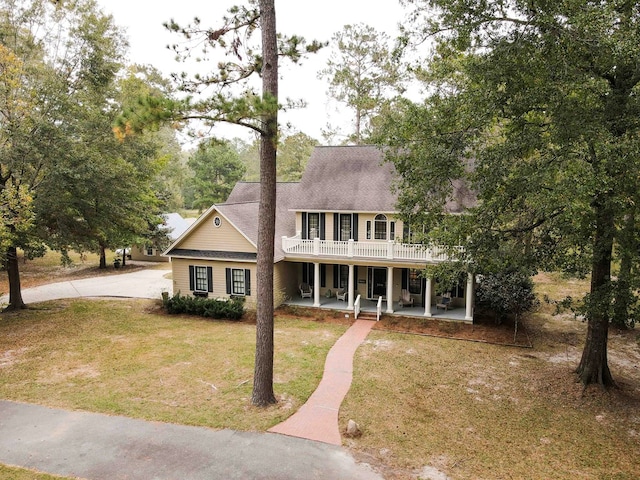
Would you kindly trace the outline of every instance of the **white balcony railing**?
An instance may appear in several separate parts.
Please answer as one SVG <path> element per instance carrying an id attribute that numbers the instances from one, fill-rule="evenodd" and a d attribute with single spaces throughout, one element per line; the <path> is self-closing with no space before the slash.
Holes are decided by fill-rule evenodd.
<path id="1" fill-rule="evenodd" d="M 433 263 L 448 261 L 450 258 L 445 249 L 440 247 L 431 247 L 427 248 L 423 245 L 398 243 L 393 241 L 382 242 L 378 241 L 367 241 L 361 242 L 352 240 L 344 241 L 321 240 L 317 238 L 312 240 L 302 239 L 299 234 L 294 237 L 282 237 L 282 246 L 285 254 L 305 256 L 339 257 L 348 258 L 364 258 L 428 262 Z M 464 247 L 455 247 L 455 251 L 462 253 Z"/>

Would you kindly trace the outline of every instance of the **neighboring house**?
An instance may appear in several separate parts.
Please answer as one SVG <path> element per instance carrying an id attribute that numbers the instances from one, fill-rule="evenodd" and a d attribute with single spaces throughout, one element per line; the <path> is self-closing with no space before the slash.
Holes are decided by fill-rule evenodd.
<path id="1" fill-rule="evenodd" d="M 411 311 L 422 316 L 432 316 L 437 310 L 435 282 L 420 275 L 426 265 L 447 261 L 445 254 L 402 241 L 410 237 L 410 232 L 396 214 L 397 197 L 391 189 L 395 173 L 392 164 L 383 162 L 382 152 L 375 146 L 343 146 L 338 147 L 316 147 L 299 183 L 278 183 L 274 269 L 274 296 L 276 305 L 292 300 L 300 300 L 299 284 L 306 283 L 313 287 L 312 299 L 305 299 L 310 306 L 319 307 L 328 304 L 330 293 L 344 288 L 345 302 L 333 301 L 337 308 L 353 311 L 357 301 L 383 299 L 386 313 L 393 313 L 403 290 L 408 291 L 412 302 Z M 256 277 L 259 183 L 238 183 L 225 204 L 211 206 L 165 253 L 172 261 L 173 291 L 210 297 L 245 296 L 249 306 L 255 305 L 255 288 L 251 288 Z M 473 278 L 470 274 L 460 285 L 450 291 L 451 306 L 465 313 L 459 319 L 471 322 L 473 317 Z M 461 212 L 474 202 L 473 194 L 459 185 L 455 197 L 446 208 L 451 213 Z"/>
<path id="2" fill-rule="evenodd" d="M 187 220 L 177 213 L 167 213 L 162 215 L 164 222 L 158 226 L 159 231 L 164 231 L 170 243 L 172 243 L 180 237 L 187 229 L 191 223 Z M 162 255 L 163 249 L 150 243 L 149 244 L 133 246 L 130 257 L 133 260 L 160 262 L 165 262 L 170 261 L 168 257 Z"/>

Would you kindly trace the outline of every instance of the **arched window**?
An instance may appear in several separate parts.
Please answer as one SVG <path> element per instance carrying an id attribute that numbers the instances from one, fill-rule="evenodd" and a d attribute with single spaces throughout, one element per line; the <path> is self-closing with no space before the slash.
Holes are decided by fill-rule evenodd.
<path id="1" fill-rule="evenodd" d="M 377 214 L 374 220 L 374 239 L 379 240 L 387 240 L 387 217 L 382 214 Z"/>

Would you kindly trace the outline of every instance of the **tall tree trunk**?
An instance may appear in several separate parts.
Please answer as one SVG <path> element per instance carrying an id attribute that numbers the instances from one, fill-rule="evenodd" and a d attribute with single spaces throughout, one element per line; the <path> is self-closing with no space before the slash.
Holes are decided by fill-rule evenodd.
<path id="1" fill-rule="evenodd" d="M 265 406 L 277 402 L 273 390 L 274 322 L 273 270 L 275 230 L 276 176 L 277 109 L 274 105 L 273 111 L 265 112 L 263 116 L 260 159 L 260 195 L 258 229 L 257 280 L 257 306 L 256 347 L 252 403 L 257 406 Z M 263 84 L 263 96 L 271 105 L 278 96 L 278 57 L 276 31 L 276 18 L 274 0 L 260 0 L 260 6 L 263 62 L 262 74 Z"/>
<path id="2" fill-rule="evenodd" d="M 107 265 L 106 264 L 106 250 L 105 246 L 101 245 L 100 244 L 100 249 L 99 268 L 102 269 L 106 269 Z"/>
<path id="3" fill-rule="evenodd" d="M 5 310 L 5 311 L 16 310 L 25 308 L 21 293 L 21 285 L 19 271 L 19 263 L 18 259 L 17 248 L 12 246 L 7 249 L 6 256 L 6 262 L 9 284 L 9 303 Z"/>
<path id="4" fill-rule="evenodd" d="M 620 246 L 620 265 L 618 277 L 614 294 L 614 300 L 612 324 L 620 328 L 628 328 L 630 324 L 629 319 L 629 308 L 633 300 L 633 294 L 631 288 L 631 281 L 633 257 L 638 253 L 638 244 L 636 239 L 635 222 L 635 212 L 633 211 L 626 215 L 623 229 L 618 237 L 618 242 Z"/>
<path id="5" fill-rule="evenodd" d="M 594 245 L 590 297 L 590 303 L 587 336 L 581 360 L 576 372 L 583 385 L 598 384 L 605 386 L 612 386 L 614 382 L 608 366 L 607 353 L 610 295 L 611 285 L 610 280 L 614 230 L 614 222 L 613 213 L 607 198 L 598 198 L 593 201 L 596 217 L 596 223 L 593 243 Z"/>

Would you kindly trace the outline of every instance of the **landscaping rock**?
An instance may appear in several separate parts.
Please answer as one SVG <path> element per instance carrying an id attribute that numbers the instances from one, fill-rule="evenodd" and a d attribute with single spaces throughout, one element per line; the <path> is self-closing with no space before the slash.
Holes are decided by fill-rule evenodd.
<path id="1" fill-rule="evenodd" d="M 353 438 L 360 437 L 362 434 L 358 424 L 354 421 L 350 419 L 347 425 L 346 436 Z"/>

